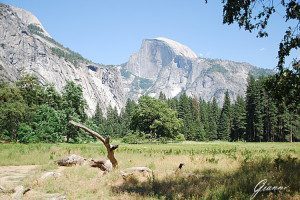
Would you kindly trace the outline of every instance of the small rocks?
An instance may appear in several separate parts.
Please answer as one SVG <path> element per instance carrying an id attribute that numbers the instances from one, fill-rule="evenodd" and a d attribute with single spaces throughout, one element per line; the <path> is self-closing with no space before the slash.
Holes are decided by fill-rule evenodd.
<path id="1" fill-rule="evenodd" d="M 57 178 L 61 176 L 62 174 L 58 172 L 47 172 L 43 174 L 40 178 L 40 180 L 44 180 L 50 178 Z"/>
<path id="2" fill-rule="evenodd" d="M 0 193 L 4 192 L 5 190 L 5 188 L 4 187 L 0 185 Z"/>
<path id="3" fill-rule="evenodd" d="M 67 199 L 65 195 L 57 194 L 52 194 L 52 197 L 47 198 L 50 200 L 66 200 Z"/>
<path id="4" fill-rule="evenodd" d="M 121 171 L 121 175 L 125 181 L 126 180 L 129 178 L 134 178 L 140 181 L 144 181 L 148 179 L 147 178 L 152 176 L 152 170 L 147 167 L 130 167 L 132 168 L 128 168 Z"/>

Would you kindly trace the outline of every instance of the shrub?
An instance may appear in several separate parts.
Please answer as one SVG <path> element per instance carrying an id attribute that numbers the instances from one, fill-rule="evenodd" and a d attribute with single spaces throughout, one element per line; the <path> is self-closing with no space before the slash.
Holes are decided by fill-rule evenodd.
<path id="1" fill-rule="evenodd" d="M 179 142 L 184 141 L 185 141 L 185 136 L 184 135 L 180 133 L 180 134 L 177 135 L 175 139 L 175 140 Z"/>

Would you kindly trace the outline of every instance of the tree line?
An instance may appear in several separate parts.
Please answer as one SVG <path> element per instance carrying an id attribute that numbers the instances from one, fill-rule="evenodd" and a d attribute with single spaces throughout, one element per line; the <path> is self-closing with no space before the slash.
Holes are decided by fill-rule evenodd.
<path id="1" fill-rule="evenodd" d="M 0 141 L 17 141 L 25 143 L 34 142 L 61 142 L 65 141 L 70 142 L 79 142 L 90 139 L 68 123 L 71 118 L 82 122 L 86 121 L 87 117 L 85 113 L 86 103 L 84 99 L 81 87 L 72 82 L 67 82 L 61 94 L 57 92 L 53 85 L 42 86 L 36 77 L 28 75 L 26 75 L 14 84 L 4 83 L 0 83 Z"/>
<path id="2" fill-rule="evenodd" d="M 167 99 L 165 95 L 161 92 L 158 99 L 143 95 L 138 102 L 128 99 L 125 107 L 120 111 L 110 106 L 103 112 L 98 102 L 95 113 L 91 118 L 84 113 L 87 105 L 83 97 L 82 88 L 73 82 L 68 82 L 60 93 L 51 85 L 42 86 L 36 77 L 26 75 L 14 84 L 0 83 L 0 141 L 17 141 L 25 143 L 34 142 L 83 142 L 92 141 L 93 139 L 68 123 L 71 119 L 85 124 L 105 136 L 120 138 L 125 142 L 134 143 L 149 141 L 167 141 L 174 140 L 181 141 L 185 140 L 204 141 L 220 140 L 229 141 L 250 141 L 254 142 L 273 141 L 298 141 L 300 137 L 300 121 L 299 108 L 295 110 L 284 104 L 274 100 L 265 88 L 268 77 L 256 79 L 250 75 L 248 79 L 248 84 L 245 97 L 240 96 L 233 102 L 230 98 L 229 92 L 226 90 L 222 107 L 219 107 L 215 98 L 208 102 L 202 99 L 191 97 L 183 93 L 177 98 Z"/>
<path id="3" fill-rule="evenodd" d="M 123 138 L 124 141 L 137 142 L 141 139 L 168 139 L 183 140 L 206 141 L 218 140 L 231 141 L 272 142 L 299 141 L 300 137 L 300 105 L 295 109 L 295 105 L 286 105 L 273 99 L 266 86 L 267 82 L 270 77 L 263 77 L 256 79 L 253 76 L 249 75 L 247 88 L 245 97 L 240 96 L 233 102 L 230 98 L 229 92 L 226 90 L 222 107 L 219 107 L 215 98 L 208 102 L 202 99 L 190 97 L 183 93 L 177 98 L 168 99 L 161 92 L 158 99 L 145 96 L 141 97 L 137 103 L 129 99 L 119 116 L 117 110 L 110 107 L 107 113 L 107 118 L 104 117 L 99 105 L 97 107 L 95 114 L 92 119 L 98 130 L 112 136 Z"/>

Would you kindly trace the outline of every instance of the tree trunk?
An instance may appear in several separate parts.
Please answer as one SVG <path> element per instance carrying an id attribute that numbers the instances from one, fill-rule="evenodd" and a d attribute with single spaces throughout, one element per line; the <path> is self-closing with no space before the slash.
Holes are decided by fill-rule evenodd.
<path id="1" fill-rule="evenodd" d="M 114 155 L 114 150 L 118 148 L 118 145 L 112 145 L 111 146 L 109 137 L 105 138 L 101 136 L 101 135 L 94 131 L 81 124 L 71 120 L 69 123 L 77 127 L 82 129 L 88 133 L 92 136 L 98 139 L 103 143 L 107 150 L 107 158 L 111 161 L 113 168 L 116 168 L 118 164 L 118 163 Z"/>

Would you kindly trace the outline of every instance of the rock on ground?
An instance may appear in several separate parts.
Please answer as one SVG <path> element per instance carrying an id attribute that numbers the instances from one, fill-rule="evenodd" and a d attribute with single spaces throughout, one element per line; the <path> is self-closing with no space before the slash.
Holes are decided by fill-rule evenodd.
<path id="1" fill-rule="evenodd" d="M 65 166 L 80 165 L 84 164 L 84 163 L 86 159 L 78 155 L 73 154 L 68 156 L 67 156 L 57 161 L 57 164 L 61 166 Z"/>

